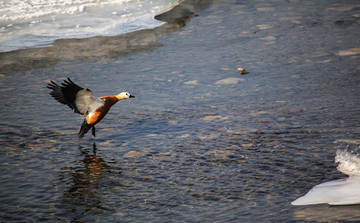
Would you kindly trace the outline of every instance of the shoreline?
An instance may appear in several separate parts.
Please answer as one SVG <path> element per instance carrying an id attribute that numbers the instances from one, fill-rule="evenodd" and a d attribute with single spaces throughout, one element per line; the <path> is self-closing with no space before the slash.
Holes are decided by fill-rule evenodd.
<path id="1" fill-rule="evenodd" d="M 133 53 L 153 50 L 164 45 L 156 41 L 159 38 L 176 31 L 185 25 L 195 16 L 197 11 L 209 6 L 215 1 L 197 0 L 186 0 L 179 4 L 169 11 L 156 16 L 155 19 L 165 22 L 163 25 L 150 29 L 145 29 L 114 36 L 98 36 L 86 38 L 59 39 L 53 42 L 52 46 L 44 47 L 23 49 L 7 52 L 0 53 L 0 73 L 4 74 L 9 73 L 41 68 L 52 66 L 62 61 L 80 60 L 107 59 L 117 58 Z"/>

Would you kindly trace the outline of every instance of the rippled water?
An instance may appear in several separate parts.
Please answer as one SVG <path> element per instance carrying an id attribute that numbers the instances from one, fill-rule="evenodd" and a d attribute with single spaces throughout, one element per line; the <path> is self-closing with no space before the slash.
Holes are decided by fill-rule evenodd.
<path id="1" fill-rule="evenodd" d="M 38 60 L 12 72 L 7 68 L 1 74 L 0 88 L 2 99 L 0 129 L 0 184 L 0 221 L 10 221 L 139 222 L 175 221 L 180 222 L 248 222 L 253 221 L 270 222 L 360 220 L 359 206 L 330 207 L 326 205 L 306 207 L 291 207 L 290 202 L 303 195 L 313 186 L 323 182 L 344 177 L 335 167 L 334 158 L 337 147 L 349 144 L 359 144 L 359 95 L 360 71 L 359 62 L 360 6 L 357 1 L 254 1 L 234 1 L 228 0 L 195 6 L 197 15 L 186 26 L 152 36 L 156 46 L 113 56 L 75 56 L 69 60 L 58 57 L 49 64 Z M 60 81 L 68 76 L 81 86 L 89 88 L 98 96 L 114 94 L 126 90 L 137 97 L 133 100 L 120 101 L 97 127 L 97 137 L 93 138 L 90 134 L 79 140 L 76 135 L 83 119 L 51 98 L 45 85 L 50 79 Z M 237 67 L 242 67 L 251 72 L 246 75 L 238 74 Z M 0 57 L 25 56 L 29 50 Z"/>

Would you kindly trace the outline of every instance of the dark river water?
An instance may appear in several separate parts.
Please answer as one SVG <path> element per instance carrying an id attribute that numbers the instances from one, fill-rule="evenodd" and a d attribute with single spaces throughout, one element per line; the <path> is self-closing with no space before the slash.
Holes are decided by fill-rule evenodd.
<path id="1" fill-rule="evenodd" d="M 159 28 L 111 38 L 96 38 L 56 41 L 52 47 L 23 50 L 1 54 L 0 85 L 1 98 L 0 117 L 0 222 L 233 222 L 360 221 L 360 207 L 323 205 L 294 207 L 290 203 L 319 183 L 347 177 L 336 170 L 334 160 L 336 148 L 350 144 L 360 144 L 360 5 L 359 1 L 245 0 L 225 0 L 221 1 L 195 1 L 186 7 L 197 14 L 185 26 L 167 25 Z M 61 81 L 69 76 L 79 86 L 90 88 L 96 96 L 117 94 L 126 90 L 137 97 L 117 103 L 97 127 L 97 138 L 88 133 L 82 140 L 76 137 L 83 118 L 51 98 L 46 85 L 50 80 Z M 241 75 L 236 68 L 245 68 L 250 74 Z"/>

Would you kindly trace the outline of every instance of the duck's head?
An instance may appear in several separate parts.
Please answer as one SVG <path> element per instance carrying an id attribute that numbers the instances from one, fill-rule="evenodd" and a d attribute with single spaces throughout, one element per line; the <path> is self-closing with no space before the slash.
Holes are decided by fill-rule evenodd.
<path id="1" fill-rule="evenodd" d="M 136 97 L 127 92 L 121 92 L 120 94 L 116 95 L 116 98 L 119 100 L 131 98 L 135 98 Z"/>

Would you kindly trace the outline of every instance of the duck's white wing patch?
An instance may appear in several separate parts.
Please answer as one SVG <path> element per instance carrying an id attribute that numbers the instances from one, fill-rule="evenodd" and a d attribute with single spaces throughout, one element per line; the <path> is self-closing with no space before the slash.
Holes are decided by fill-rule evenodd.
<path id="1" fill-rule="evenodd" d="M 88 113 L 99 107 L 104 105 L 104 101 L 100 99 L 95 97 L 90 90 L 86 89 L 87 90 L 83 89 L 85 90 L 81 90 L 77 93 L 75 103 L 76 107 L 80 112 L 83 115 Z"/>

